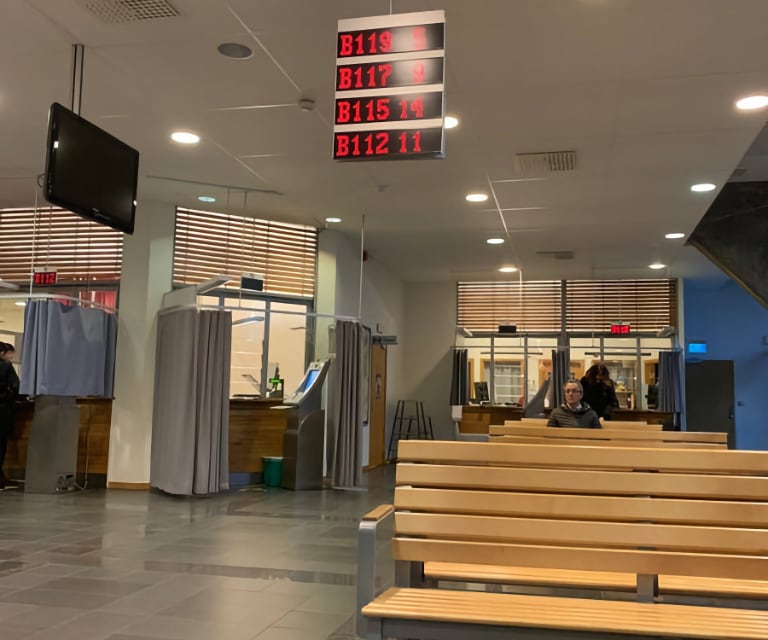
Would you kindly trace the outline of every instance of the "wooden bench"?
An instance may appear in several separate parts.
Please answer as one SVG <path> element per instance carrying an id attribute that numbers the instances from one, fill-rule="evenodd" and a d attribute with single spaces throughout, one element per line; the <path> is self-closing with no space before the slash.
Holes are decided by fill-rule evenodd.
<path id="1" fill-rule="evenodd" d="M 642 431 L 663 431 L 663 424 L 649 424 L 645 422 L 621 421 L 615 421 L 611 420 L 607 421 L 601 420 L 602 429 L 619 429 L 626 430 L 628 429 Z M 504 426 L 546 426 L 548 421 L 546 418 L 523 418 L 520 420 L 505 420 Z"/>
<path id="2" fill-rule="evenodd" d="M 358 591 L 358 634 L 371 638 L 473 638 L 477 636 L 566 639 L 674 637 L 685 638 L 768 639 L 768 611 L 658 602 L 658 576 L 676 578 L 681 589 L 703 583 L 756 586 L 768 573 L 768 452 L 612 448 L 588 447 L 423 441 L 404 441 L 400 446 L 394 507 L 383 507 L 360 524 Z M 534 571 L 607 572 L 626 582 L 629 575 L 641 602 L 424 588 L 423 575 L 453 565 L 498 571 Z M 374 597 L 373 545 L 378 524 L 394 513 L 394 536 L 392 548 L 396 566 L 396 586 Z"/>
<path id="3" fill-rule="evenodd" d="M 613 429 L 556 428 L 525 425 L 514 426 L 510 425 L 491 425 L 489 429 L 492 442 L 516 442 L 532 444 L 579 444 L 595 446 L 671 447 L 714 448 L 727 449 L 727 433 L 712 432 L 672 431 L 648 431 Z"/>

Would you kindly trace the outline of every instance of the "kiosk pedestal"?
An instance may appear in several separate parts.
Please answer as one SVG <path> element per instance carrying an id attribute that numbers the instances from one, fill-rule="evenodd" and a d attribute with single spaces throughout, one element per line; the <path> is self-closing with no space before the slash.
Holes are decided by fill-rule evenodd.
<path id="1" fill-rule="evenodd" d="M 323 459 L 325 424 L 325 412 L 321 408 L 323 382 L 326 376 L 330 360 L 312 362 L 308 368 L 304 378 L 294 394 L 286 400 L 284 405 L 272 408 L 275 410 L 295 408 L 295 416 L 289 420 L 283 438 L 283 462 L 281 486 L 286 489 L 299 490 L 321 489 L 323 482 Z"/>
<path id="2" fill-rule="evenodd" d="M 75 486 L 80 418 L 79 410 L 74 397 L 40 395 L 35 398 L 35 407 L 30 431 L 26 464 L 25 493 L 55 493 L 72 490 Z"/>

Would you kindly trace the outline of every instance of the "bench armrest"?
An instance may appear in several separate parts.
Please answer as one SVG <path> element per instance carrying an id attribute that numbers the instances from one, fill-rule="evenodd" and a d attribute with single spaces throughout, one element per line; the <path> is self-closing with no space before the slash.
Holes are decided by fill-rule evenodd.
<path id="1" fill-rule="evenodd" d="M 355 618 L 357 635 L 365 638 L 366 620 L 361 611 L 363 607 L 372 601 L 375 596 L 375 562 L 376 540 L 378 526 L 394 513 L 394 506 L 389 504 L 382 504 L 363 516 L 358 528 L 358 547 L 356 591 L 357 606 Z"/>

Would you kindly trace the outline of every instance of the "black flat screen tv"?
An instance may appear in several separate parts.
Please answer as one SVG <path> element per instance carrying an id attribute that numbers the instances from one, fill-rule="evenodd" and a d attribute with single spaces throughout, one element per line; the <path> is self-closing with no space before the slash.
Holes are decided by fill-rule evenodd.
<path id="1" fill-rule="evenodd" d="M 58 103 L 53 103 L 50 108 L 45 171 L 44 198 L 50 203 L 67 209 L 83 217 L 130 234 L 134 232 L 139 158 L 138 151 Z"/>

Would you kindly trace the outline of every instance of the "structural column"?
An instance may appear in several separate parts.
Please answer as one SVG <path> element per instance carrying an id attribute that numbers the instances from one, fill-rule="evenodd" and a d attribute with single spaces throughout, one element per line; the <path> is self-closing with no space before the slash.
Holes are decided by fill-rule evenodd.
<path id="1" fill-rule="evenodd" d="M 110 436 L 108 471 L 108 488 L 148 488 L 149 484 L 155 359 L 156 314 L 161 306 L 163 294 L 172 288 L 173 237 L 175 218 L 175 206 L 144 201 L 137 209 L 134 236 L 125 236 L 119 299 L 115 384 Z"/>

